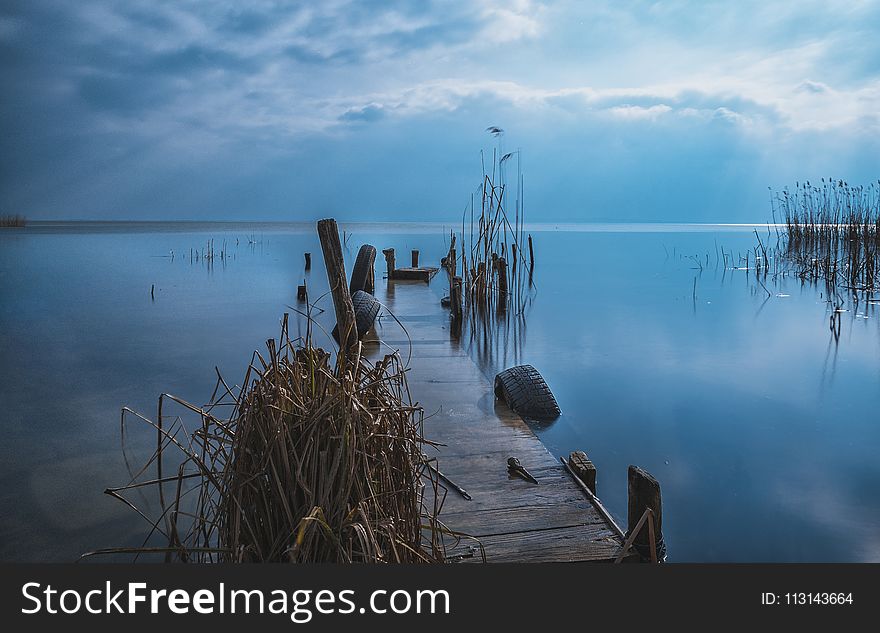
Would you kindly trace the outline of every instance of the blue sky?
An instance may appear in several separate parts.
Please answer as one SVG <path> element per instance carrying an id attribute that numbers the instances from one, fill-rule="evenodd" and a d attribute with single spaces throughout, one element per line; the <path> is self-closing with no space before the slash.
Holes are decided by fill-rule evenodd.
<path id="1" fill-rule="evenodd" d="M 442 220 L 458 218 L 480 176 L 480 149 L 494 146 L 486 127 L 502 126 L 505 150 L 521 148 L 526 187 L 526 214 L 531 221 L 764 221 L 769 219 L 768 188 L 828 176 L 863 183 L 880 178 L 880 3 L 871 1 L 694 2 L 477 0 L 396 2 L 325 0 L 320 2 L 153 0 L 4 1 L 0 7 L 0 135 L 0 213 L 22 213 L 32 218 L 308 220 L 329 215 L 348 220 Z"/>

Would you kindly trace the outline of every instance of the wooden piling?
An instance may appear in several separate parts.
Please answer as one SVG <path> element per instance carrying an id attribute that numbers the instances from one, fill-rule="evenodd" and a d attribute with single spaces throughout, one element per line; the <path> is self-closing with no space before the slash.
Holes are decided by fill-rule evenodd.
<path id="1" fill-rule="evenodd" d="M 419 250 L 417 249 L 413 249 L 411 253 L 412 268 L 418 268 L 419 266 Z"/>
<path id="2" fill-rule="evenodd" d="M 386 261 L 387 276 L 389 280 L 392 279 L 395 268 L 395 251 L 393 248 L 389 248 L 382 251 L 385 257 Z"/>
<path id="3" fill-rule="evenodd" d="M 665 547 L 662 536 L 662 507 L 660 485 L 656 479 L 648 472 L 631 464 L 628 469 L 628 534 L 631 535 L 647 509 L 651 510 L 653 517 L 653 532 L 657 558 L 662 561 L 665 556 Z M 632 542 L 636 549 L 644 560 L 649 560 L 651 547 L 649 526 L 644 525 Z"/>
<path id="4" fill-rule="evenodd" d="M 505 257 L 499 257 L 497 261 L 498 275 L 498 289 L 499 309 L 503 309 L 506 305 L 508 296 L 508 286 L 507 263 Z"/>
<path id="5" fill-rule="evenodd" d="M 568 465 L 577 477 L 584 482 L 593 494 L 596 495 L 596 479 L 597 471 L 595 466 L 584 451 L 576 451 L 570 453 Z"/>
<path id="6" fill-rule="evenodd" d="M 305 254 L 304 252 L 305 264 L 305 269 L 306 271 L 310 270 L 311 266 L 311 254 L 310 252 L 306 252 Z"/>
<path id="7" fill-rule="evenodd" d="M 335 219 L 324 219 L 317 222 L 317 229 L 323 252 L 328 279 L 337 319 L 340 346 L 340 350 L 343 354 L 358 343 L 355 315 L 345 272 L 342 252 L 337 225 Z"/>
<path id="8" fill-rule="evenodd" d="M 298 286 L 297 291 L 297 300 L 302 302 L 306 302 L 308 300 L 307 287 L 304 280 L 303 284 Z"/>

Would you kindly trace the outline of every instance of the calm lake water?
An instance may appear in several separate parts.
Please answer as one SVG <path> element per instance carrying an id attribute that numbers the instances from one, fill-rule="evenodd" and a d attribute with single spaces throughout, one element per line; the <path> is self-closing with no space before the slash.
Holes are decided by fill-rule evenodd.
<path id="1" fill-rule="evenodd" d="M 880 314 L 874 305 L 847 306 L 838 342 L 828 329 L 830 308 L 819 290 L 792 279 L 767 284 L 771 297 L 746 273 L 717 265 L 717 249 L 743 252 L 755 243 L 750 226 L 550 226 L 534 232 L 537 267 L 525 324 L 496 331 L 492 341 L 466 331 L 464 340 L 487 375 L 522 361 L 536 365 L 553 388 L 564 414 L 558 421 L 535 430 L 555 455 L 585 449 L 599 469 L 598 494 L 614 514 L 626 520 L 626 465 L 637 464 L 656 475 L 663 487 L 665 536 L 672 561 L 880 561 Z M 312 298 L 327 289 L 314 225 L 87 225 L 0 230 L 0 496 L 0 560 L 65 561 L 98 547 L 141 544 L 143 521 L 101 491 L 128 480 L 120 449 L 120 408 L 125 405 L 154 417 L 158 395 L 166 391 L 198 404 L 209 400 L 218 368 L 229 381 L 240 381 L 252 352 L 278 333 L 280 315 L 296 302 L 296 285 L 307 277 Z M 437 262 L 446 249 L 442 226 L 349 226 L 348 270 L 360 244 L 422 250 L 422 262 Z M 135 424 L 126 430 L 134 462 L 148 457 L 154 437 Z M 212 265 L 189 258 L 212 240 L 217 256 Z M 302 252 L 311 251 L 316 264 L 311 274 L 304 272 Z M 447 282 L 442 272 L 433 282 L 439 301 Z M 329 312 L 319 318 L 332 327 Z"/>

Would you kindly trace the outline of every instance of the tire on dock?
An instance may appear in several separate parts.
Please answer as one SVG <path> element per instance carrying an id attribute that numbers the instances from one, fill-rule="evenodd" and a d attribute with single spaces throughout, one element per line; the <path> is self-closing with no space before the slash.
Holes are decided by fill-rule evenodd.
<path id="1" fill-rule="evenodd" d="M 381 304 L 374 296 L 364 291 L 359 290 L 353 293 L 351 297 L 355 315 L 357 334 L 358 340 L 361 340 L 373 325 L 380 310 Z M 332 331 L 332 335 L 335 341 L 339 342 L 338 323 Z"/>
<path id="2" fill-rule="evenodd" d="M 360 248 L 353 267 L 350 282 L 349 290 L 352 295 L 358 291 L 363 291 L 373 295 L 375 290 L 374 285 L 374 266 L 376 254 L 376 248 L 369 244 L 364 244 Z"/>
<path id="3" fill-rule="evenodd" d="M 532 365 L 519 365 L 507 369 L 496 375 L 494 385 L 495 396 L 504 400 L 513 411 L 525 418 L 542 421 L 555 420 L 560 414 L 560 410 L 555 398 L 546 382 L 538 371 Z"/>

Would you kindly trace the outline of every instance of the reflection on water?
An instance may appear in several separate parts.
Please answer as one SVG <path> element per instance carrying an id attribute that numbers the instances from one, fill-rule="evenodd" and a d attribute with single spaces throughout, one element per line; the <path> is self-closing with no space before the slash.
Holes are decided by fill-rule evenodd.
<path id="1" fill-rule="evenodd" d="M 598 494 L 618 517 L 626 514 L 626 465 L 636 463 L 655 474 L 663 485 L 665 534 L 671 560 L 880 560 L 880 466 L 876 459 L 880 438 L 875 412 L 880 404 L 880 315 L 868 301 L 842 312 L 818 289 L 791 278 L 768 279 L 765 292 L 752 273 L 721 254 L 744 253 L 755 245 L 752 229 L 741 227 L 605 227 L 535 232 L 535 287 L 524 317 L 492 314 L 492 324 L 466 328 L 461 339 L 488 376 L 517 363 L 535 364 L 553 389 L 564 414 L 557 422 L 535 430 L 556 455 L 584 449 L 598 466 Z M 215 365 L 229 381 L 241 378 L 252 351 L 277 334 L 281 314 L 296 305 L 296 286 L 306 280 L 312 299 L 326 292 L 318 241 L 310 225 L 252 226 L 44 227 L 0 233 L 0 393 L 4 441 L 0 446 L 0 481 L 5 511 L 0 519 L 0 560 L 69 560 L 94 547 L 140 544 L 144 529 L 135 516 L 101 493 L 104 487 L 126 481 L 119 445 L 119 410 L 123 404 L 153 416 L 157 395 L 165 390 L 194 402 L 208 401 L 216 378 Z M 424 262 L 438 262 L 445 248 L 442 227 L 397 228 L 349 226 L 346 257 L 352 258 L 363 241 L 404 252 L 418 247 Z M 148 456 L 154 437 L 127 437 L 129 448 Z M 442 270 L 433 283 L 439 300 L 448 282 Z M 332 328 L 332 309 L 316 317 L 328 330 Z M 303 252 L 314 253 L 314 270 L 304 271 Z M 316 343 L 328 345 L 324 333 L 316 329 Z M 215 258 L 204 259 L 213 238 Z"/>

